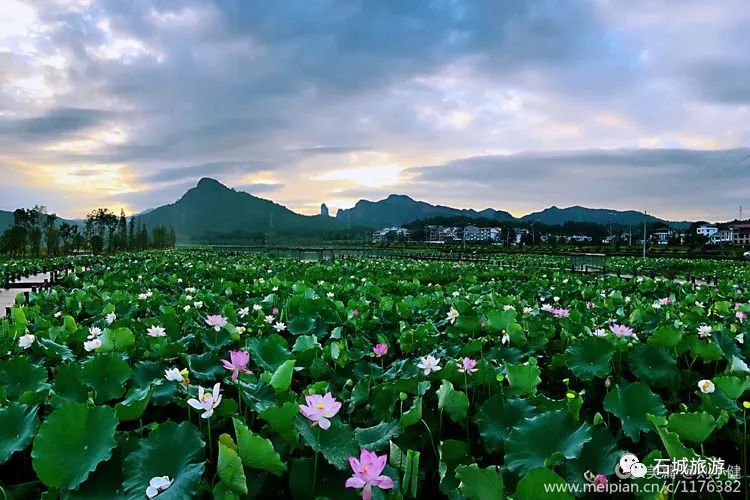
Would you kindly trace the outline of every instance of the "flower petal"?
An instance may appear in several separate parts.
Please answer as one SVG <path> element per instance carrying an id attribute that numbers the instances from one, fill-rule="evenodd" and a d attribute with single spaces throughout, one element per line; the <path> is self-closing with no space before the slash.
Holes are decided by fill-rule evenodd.
<path id="1" fill-rule="evenodd" d="M 362 488 L 366 484 L 364 480 L 363 480 L 359 477 L 355 475 L 347 479 L 345 483 L 345 487 L 350 488 Z"/>

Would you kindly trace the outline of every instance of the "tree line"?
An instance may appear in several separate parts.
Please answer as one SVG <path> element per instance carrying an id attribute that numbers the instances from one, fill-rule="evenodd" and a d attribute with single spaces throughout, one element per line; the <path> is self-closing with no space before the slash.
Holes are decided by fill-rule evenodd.
<path id="1" fill-rule="evenodd" d="M 69 255 L 88 251 L 96 254 L 171 248 L 177 243 L 174 229 L 170 226 L 156 226 L 150 229 L 135 217 L 128 219 L 122 209 L 119 216 L 106 208 L 99 208 L 88 213 L 82 224 L 70 223 L 62 220 L 54 213 L 49 213 L 46 207 L 37 205 L 30 209 L 20 208 L 13 212 L 14 224 L 0 235 L 0 252 L 11 257 L 20 257 L 28 255 L 38 257 L 43 254 L 47 256 Z"/>

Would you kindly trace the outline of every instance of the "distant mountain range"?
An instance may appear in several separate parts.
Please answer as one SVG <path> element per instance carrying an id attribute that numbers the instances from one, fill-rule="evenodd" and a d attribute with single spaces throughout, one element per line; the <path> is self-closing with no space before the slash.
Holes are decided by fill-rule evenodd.
<path id="1" fill-rule="evenodd" d="M 561 225 L 569 221 L 603 224 L 634 225 L 643 224 L 644 216 L 641 212 L 589 208 L 578 206 L 564 208 L 552 207 L 517 218 L 507 212 L 488 208 L 484 210 L 460 209 L 418 201 L 404 195 L 393 194 L 380 201 L 359 200 L 353 208 L 339 210 L 335 217 L 301 215 L 279 204 L 228 187 L 213 179 L 203 178 L 174 203 L 145 211 L 137 215 L 139 221 L 151 228 L 162 225 L 173 226 L 179 242 L 187 243 L 207 240 L 218 235 L 238 235 L 269 234 L 292 237 L 314 237 L 351 228 L 379 228 L 404 225 L 419 220 L 437 217 L 464 217 L 495 220 L 501 222 L 535 222 L 548 225 Z M 689 227 L 689 222 L 666 221 L 650 215 L 645 218 L 650 223 L 663 223 L 677 229 Z M 13 224 L 13 212 L 0 210 L 0 233 Z M 80 220 L 70 222 L 82 224 Z"/>
<path id="2" fill-rule="evenodd" d="M 622 211 L 607 209 L 595 209 L 578 206 L 564 208 L 552 207 L 517 218 L 507 212 L 488 208 L 484 210 L 459 209 L 417 201 L 405 195 L 390 195 L 385 199 L 375 202 L 359 200 L 353 208 L 338 211 L 336 218 L 348 223 L 371 227 L 401 226 L 417 220 L 438 217 L 449 217 L 460 216 L 474 218 L 494 219 L 500 222 L 536 222 L 548 225 L 561 225 L 567 222 L 587 222 L 601 224 L 617 224 L 622 226 L 642 224 L 644 220 L 644 213 L 635 211 Z M 679 221 L 667 221 L 648 215 L 645 219 L 651 224 L 660 222 L 678 229 L 683 229 L 689 226 L 691 222 Z"/>
<path id="3" fill-rule="evenodd" d="M 405 195 L 392 194 L 385 199 L 375 202 L 364 200 L 358 201 L 352 209 L 342 209 L 337 212 L 336 219 L 343 221 L 347 224 L 378 228 L 404 225 L 416 220 L 438 217 L 466 216 L 464 217 L 494 219 L 500 221 L 511 221 L 516 220 L 510 213 L 491 209 L 479 211 L 471 209 L 459 209 L 438 205 L 432 205 L 425 202 L 415 200 Z"/>

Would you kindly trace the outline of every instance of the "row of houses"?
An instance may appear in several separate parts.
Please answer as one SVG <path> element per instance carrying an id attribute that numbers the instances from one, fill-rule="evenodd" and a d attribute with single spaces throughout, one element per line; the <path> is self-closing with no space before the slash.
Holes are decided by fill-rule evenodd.
<path id="1" fill-rule="evenodd" d="M 499 227 L 479 227 L 472 225 L 468 225 L 463 228 L 432 225 L 425 226 L 425 241 L 432 243 L 463 242 L 471 243 L 474 242 L 498 242 L 502 241 L 503 230 Z"/>
<path id="2" fill-rule="evenodd" d="M 745 245 L 750 245 L 750 223 L 740 223 L 731 225 L 725 229 L 720 229 L 716 226 L 712 225 L 701 225 L 696 230 L 696 234 L 707 237 L 711 244 L 722 244 Z"/>

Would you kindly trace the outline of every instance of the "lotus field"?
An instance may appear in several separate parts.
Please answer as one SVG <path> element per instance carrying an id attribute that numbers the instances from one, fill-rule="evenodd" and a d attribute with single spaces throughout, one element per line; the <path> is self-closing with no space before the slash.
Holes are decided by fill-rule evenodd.
<path id="1" fill-rule="evenodd" d="M 23 299 L 0 324 L 0 479 L 4 498 L 315 498 L 373 498 L 534 499 L 587 497 L 614 485 L 637 487 L 642 498 L 746 496 L 749 398 L 750 267 L 739 263 L 712 263 L 716 285 L 679 283 L 669 278 L 624 279 L 533 267 L 534 258 L 514 257 L 530 266 L 507 269 L 485 264 L 358 259 L 304 263 L 262 256 L 179 250 L 98 258 L 77 258 L 77 271 L 62 278 L 54 288 Z M 632 453 L 650 473 L 622 476 L 621 457 Z M 683 476 L 709 477 L 705 491 L 678 490 Z M 674 474 L 654 474 L 661 465 Z M 81 273 L 84 260 L 92 269 Z"/>

